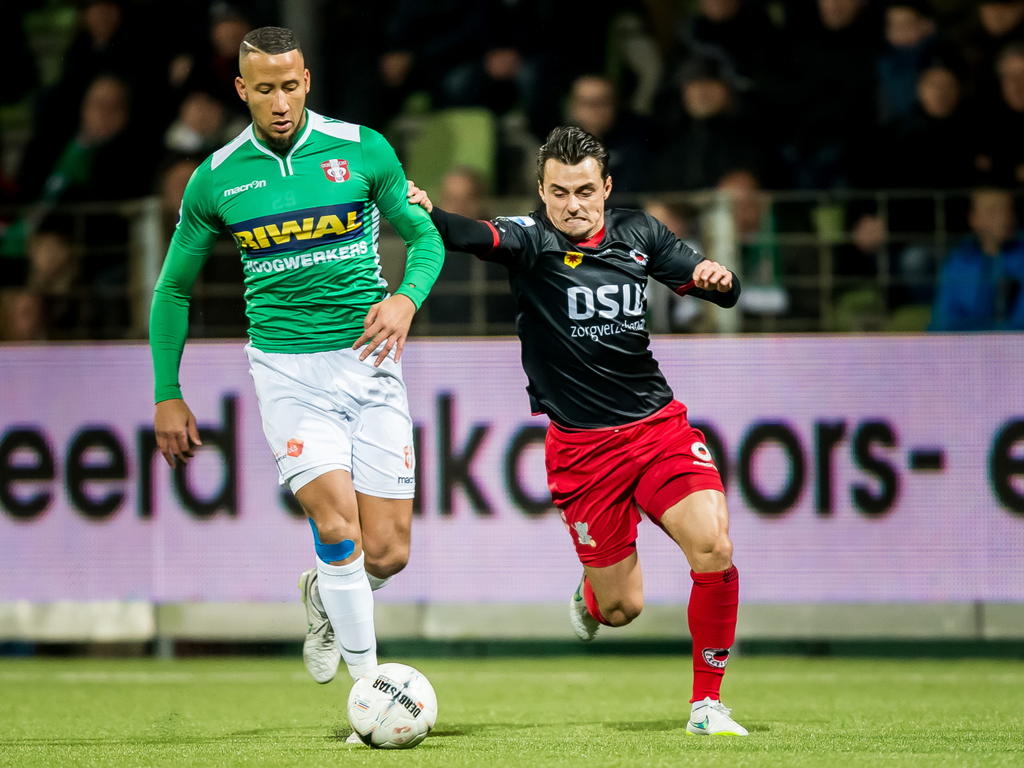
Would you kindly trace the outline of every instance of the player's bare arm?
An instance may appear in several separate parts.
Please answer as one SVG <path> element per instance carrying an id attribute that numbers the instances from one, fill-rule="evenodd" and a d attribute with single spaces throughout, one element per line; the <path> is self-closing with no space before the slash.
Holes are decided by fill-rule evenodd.
<path id="1" fill-rule="evenodd" d="M 196 418 L 183 399 L 177 398 L 162 401 L 156 404 L 154 420 L 155 435 L 158 449 L 170 466 L 174 468 L 179 460 L 183 464 L 193 457 L 196 446 L 201 445 Z"/>
<path id="2" fill-rule="evenodd" d="M 694 269 L 693 278 L 696 287 L 705 290 L 713 290 L 724 293 L 732 290 L 733 280 L 733 273 L 722 265 L 712 260 L 703 260 Z"/>
<path id="3" fill-rule="evenodd" d="M 400 360 L 413 318 L 417 308 L 410 298 L 402 294 L 395 294 L 371 306 L 364 321 L 365 331 L 353 345 L 353 349 L 364 347 L 359 356 L 360 360 L 364 360 L 379 349 L 373 365 L 380 366 L 393 349 L 396 363 Z"/>

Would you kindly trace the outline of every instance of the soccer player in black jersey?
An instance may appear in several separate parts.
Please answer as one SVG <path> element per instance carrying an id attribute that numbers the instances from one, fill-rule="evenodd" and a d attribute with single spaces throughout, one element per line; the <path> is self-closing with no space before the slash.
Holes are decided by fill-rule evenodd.
<path id="1" fill-rule="evenodd" d="M 410 182 L 410 201 L 427 208 L 447 247 L 505 265 L 516 304 L 516 322 L 532 408 L 551 417 L 546 439 L 546 469 L 554 503 L 561 510 L 585 573 L 570 603 L 570 621 L 581 640 L 592 640 L 600 624 L 623 626 L 638 616 L 643 606 L 642 579 L 636 549 L 636 534 L 642 511 L 679 544 L 691 567 L 692 585 L 687 617 L 693 641 L 693 697 L 687 733 L 747 735 L 719 699 L 720 686 L 734 638 L 738 600 L 738 574 L 733 562 L 726 502 L 720 477 L 702 434 L 687 423 L 685 407 L 674 397 L 649 349 L 644 290 L 649 276 L 675 290 L 731 308 L 739 297 L 739 284 L 734 274 L 680 242 L 664 225 L 642 211 L 604 208 L 612 187 L 606 151 L 596 138 L 573 126 L 554 129 L 538 152 L 538 181 L 543 210 L 527 215 L 479 222 L 443 211 L 432 204 L 425 192 Z"/>

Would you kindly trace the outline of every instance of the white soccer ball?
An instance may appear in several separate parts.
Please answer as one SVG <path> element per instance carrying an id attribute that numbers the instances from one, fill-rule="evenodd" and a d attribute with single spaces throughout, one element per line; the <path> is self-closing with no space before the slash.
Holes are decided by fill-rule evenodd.
<path id="1" fill-rule="evenodd" d="M 419 671 L 409 666 L 396 663 L 387 663 L 379 666 L 374 674 L 360 678 L 353 685 L 348 698 L 348 720 L 354 731 L 364 743 L 373 748 L 411 748 L 423 741 L 435 724 L 437 716 L 437 702 L 435 693 L 428 679 Z"/>

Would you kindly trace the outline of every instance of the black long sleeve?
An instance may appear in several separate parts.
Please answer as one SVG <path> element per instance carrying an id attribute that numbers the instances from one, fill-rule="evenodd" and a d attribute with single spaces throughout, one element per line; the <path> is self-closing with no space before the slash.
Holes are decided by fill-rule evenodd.
<path id="1" fill-rule="evenodd" d="M 488 223 L 445 211 L 435 205 L 430 215 L 447 249 L 479 255 L 485 254 L 495 247 L 495 230 Z"/>

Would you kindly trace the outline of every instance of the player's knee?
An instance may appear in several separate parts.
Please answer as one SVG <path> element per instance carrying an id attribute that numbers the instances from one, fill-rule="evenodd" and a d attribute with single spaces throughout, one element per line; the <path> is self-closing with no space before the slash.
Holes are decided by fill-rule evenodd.
<path id="1" fill-rule="evenodd" d="M 641 596 L 635 597 L 628 597 L 617 600 L 607 607 L 601 605 L 601 612 L 607 622 L 612 626 L 623 626 L 628 624 L 638 617 L 643 609 L 643 600 Z"/>
<path id="2" fill-rule="evenodd" d="M 409 556 L 409 547 L 407 542 L 392 542 L 382 547 L 373 547 L 367 542 L 365 549 L 366 558 L 365 563 L 366 570 L 378 578 L 388 578 L 402 571 L 408 562 Z"/>
<path id="3" fill-rule="evenodd" d="M 693 555 L 693 567 L 696 572 L 709 572 L 729 569 L 732 565 L 733 545 L 727 534 L 723 533 L 715 537 L 699 543 L 695 548 Z"/>
<path id="4" fill-rule="evenodd" d="M 361 542 L 358 528 L 340 515 L 323 515 L 318 522 L 307 517 L 313 534 L 314 548 L 318 558 L 324 562 L 337 564 L 349 560 L 361 551 Z"/>

